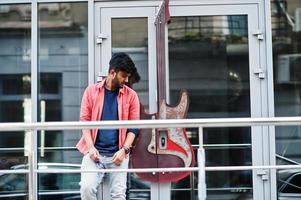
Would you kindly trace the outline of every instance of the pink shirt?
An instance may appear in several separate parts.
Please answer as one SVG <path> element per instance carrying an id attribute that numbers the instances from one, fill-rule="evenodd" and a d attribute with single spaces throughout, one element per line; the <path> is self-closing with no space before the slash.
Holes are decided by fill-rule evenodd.
<path id="1" fill-rule="evenodd" d="M 99 121 L 102 111 L 104 100 L 104 91 L 105 91 L 104 87 L 105 79 L 104 81 L 88 86 L 84 92 L 81 104 L 80 117 L 80 121 Z M 119 90 L 119 94 L 117 98 L 118 108 L 118 116 L 119 120 L 139 120 L 139 116 L 140 111 L 139 110 L 140 106 L 138 97 L 135 91 L 130 88 L 126 86 L 122 86 L 124 87 Z M 86 154 L 88 151 L 88 147 L 83 135 L 76 146 L 81 153 Z M 126 133 L 127 129 L 122 127 L 119 131 L 119 147 L 121 148 L 123 145 L 126 137 Z M 92 129 L 91 133 L 91 137 L 94 144 L 96 139 L 97 133 L 97 129 Z"/>

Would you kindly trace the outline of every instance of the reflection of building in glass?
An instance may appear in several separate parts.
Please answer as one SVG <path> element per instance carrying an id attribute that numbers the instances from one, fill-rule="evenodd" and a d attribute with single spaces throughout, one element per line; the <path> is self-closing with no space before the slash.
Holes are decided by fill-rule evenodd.
<path id="1" fill-rule="evenodd" d="M 123 0 L 124 5 L 119 5 L 114 1 L 92 1 L 93 13 L 88 13 L 88 1 L 72 2 L 68 0 L 53 1 L 37 0 L 38 25 L 33 27 L 31 0 L 8 0 L 0 2 L 0 122 L 78 121 L 80 101 L 85 87 L 96 79 L 104 64 L 102 56 L 97 50 L 105 50 L 109 54 L 125 50 L 134 59 L 142 80 L 134 86 L 143 105 L 149 110 L 154 111 L 156 91 L 155 56 L 156 41 L 153 21 L 160 1 L 141 1 L 136 5 Z M 168 44 L 166 51 L 168 60 L 168 74 L 169 103 L 175 104 L 178 98 L 180 88 L 187 88 L 190 98 L 188 118 L 251 117 L 254 110 L 262 112 L 260 116 L 301 116 L 301 0 L 259 0 L 254 3 L 239 1 L 218 1 L 213 5 L 211 0 L 197 1 L 174 0 L 170 2 L 173 7 L 171 19 L 167 32 Z M 263 151 L 261 155 L 253 155 L 254 149 L 253 130 L 249 127 L 243 128 L 204 128 L 204 137 L 207 166 L 252 165 L 256 159 L 273 159 L 274 155 Z M 80 168 L 69 164 L 80 163 L 81 157 L 74 147 L 81 133 L 78 129 L 70 131 L 42 131 L 38 133 L 38 162 L 48 162 L 42 167 L 49 168 L 51 162 L 68 163 L 67 169 Z M 258 187 L 253 181 L 260 177 L 254 172 L 246 171 L 207 172 L 207 192 L 209 198 L 222 199 L 248 199 Z M 9 132 L 1 133 L 0 146 L 0 169 L 6 169 L 25 169 L 27 161 L 27 154 L 26 150 L 29 146 L 29 132 L 25 130 L 21 132 Z M 276 150 L 277 164 L 297 164 L 301 162 L 301 130 L 299 126 L 275 127 L 276 133 Z M 300 194 L 300 172 L 285 170 L 278 173 L 278 198 L 286 199 Z M 193 173 L 190 177 L 172 184 L 171 199 L 197 199 L 197 173 Z M 62 178 L 58 174 L 56 178 L 49 176 L 39 176 L 40 188 L 63 188 L 67 186 L 77 192 L 79 175 Z M 23 192 L 27 182 L 27 176 L 4 176 L 0 175 L 0 199 L 4 188 L 14 193 L 21 188 Z M 141 198 L 150 199 L 150 184 L 132 176 L 130 186 L 129 199 Z M 97 38 L 98 34 L 111 35 L 103 40 L 109 43 L 110 48 L 103 48 L 102 44 L 91 44 L 88 57 L 88 37 Z M 236 8 L 242 5 L 253 10 L 248 14 L 244 11 L 240 14 L 228 15 L 227 6 L 235 4 Z M 254 76 L 257 82 L 253 67 L 263 67 L 265 78 L 259 80 L 261 86 L 254 87 Z M 196 149 L 198 142 L 198 128 L 187 129 L 187 135 Z M 37 43 L 38 55 L 32 55 L 32 28 L 38 29 Z M 268 132 L 262 131 L 263 137 L 255 139 L 261 146 L 274 142 L 274 138 L 264 138 Z M 120 11 L 130 11 L 140 8 L 125 17 L 116 17 Z M 254 56 L 257 52 L 261 66 L 252 66 Z M 153 16 L 149 17 L 138 12 L 152 8 Z M 213 8 L 205 15 L 199 11 L 203 6 Z M 254 32 L 262 32 L 263 40 L 258 41 Z M 39 58 L 37 67 L 33 66 L 32 56 Z M 254 95 L 254 90 L 262 89 L 260 95 Z M 254 24 L 258 25 L 258 30 L 249 29 Z M 47 185 L 47 179 L 58 184 Z M 251 98 L 262 99 L 253 104 Z M 258 22 L 248 16 L 258 16 Z M 45 195 L 41 199 L 54 197 Z M 88 21 L 91 29 L 88 35 Z M 73 200 L 80 197 L 72 195 Z M 107 9 L 115 12 L 103 12 Z M 220 14 L 214 13 L 216 8 Z M 96 62 L 103 63 L 92 66 Z M 274 154 L 274 146 L 270 150 Z M 57 197 L 63 199 L 66 195 Z M 272 177 L 265 184 L 276 177 Z M 252 8 L 257 5 L 257 10 Z"/>
<path id="2" fill-rule="evenodd" d="M 87 84 L 87 51 L 87 9 L 86 4 L 77 4 L 62 3 L 58 4 L 47 4 L 39 6 L 39 57 L 39 101 L 45 101 L 45 121 L 78 121 L 79 109 L 82 93 Z M 74 147 L 74 142 L 75 138 L 74 131 L 64 131 L 64 133 L 59 131 L 50 133 L 45 135 L 45 141 L 40 140 L 41 143 L 45 142 L 45 158 L 41 158 L 42 160 L 60 162 L 64 160 L 68 160 L 68 162 L 76 162 L 79 158 L 73 158 L 71 151 L 53 150 L 47 152 L 47 147 Z M 50 5 L 54 7 L 46 7 Z"/>
<path id="3" fill-rule="evenodd" d="M 242 15 L 240 16 L 215 16 L 173 17 L 168 29 L 169 43 L 169 62 L 170 100 L 172 104 L 176 104 L 179 93 L 179 89 L 184 88 L 188 90 L 190 102 L 188 114 L 188 118 L 234 117 L 250 117 L 250 105 L 249 96 L 250 90 L 249 81 L 248 36 L 247 17 Z M 206 162 L 208 166 L 231 165 L 252 165 L 250 142 L 250 128 L 209 128 L 204 130 L 204 145 L 211 145 L 206 150 Z M 235 188 L 241 187 L 250 188 L 252 180 L 250 171 L 233 173 L 224 172 L 212 173 L 207 173 L 207 187 L 213 190 L 207 194 L 215 193 L 220 190 L 225 186 Z M 187 129 L 192 143 L 198 145 L 198 129 Z M 175 188 L 181 188 L 187 182 L 195 180 L 194 174 L 174 185 Z M 240 149 L 236 149 L 231 145 L 238 143 L 245 143 Z M 186 194 L 175 193 L 183 198 L 188 195 L 194 195 L 186 193 Z M 247 188 L 246 193 L 251 192 Z"/>
<path id="4" fill-rule="evenodd" d="M 301 40 L 300 36 L 301 26 L 301 6 L 299 1 L 293 0 L 291 1 L 284 0 L 272 1 L 272 15 L 273 51 L 274 73 L 275 103 L 275 116 L 300 116 L 301 107 L 300 106 L 301 99 L 300 92 L 301 88 L 300 67 L 300 44 Z M 301 143 L 301 131 L 299 127 L 294 127 L 276 127 L 276 140 L 277 146 L 276 150 L 278 155 L 285 157 L 298 162 L 301 162 L 301 155 L 298 150 Z"/>
<path id="5" fill-rule="evenodd" d="M 73 4 L 67 3 L 56 3 L 52 4 L 39 4 L 39 64 L 38 75 L 39 79 L 38 84 L 38 102 L 44 102 L 46 105 L 42 107 L 38 106 L 39 114 L 38 119 L 42 121 L 74 121 L 78 120 L 80 102 L 83 90 L 87 84 L 87 9 L 86 4 L 77 3 Z M 31 122 L 31 116 L 30 111 L 32 105 L 25 102 L 30 102 L 32 90 L 31 85 L 31 57 L 30 53 L 31 49 L 31 5 L 0 5 L 0 40 L 1 44 L 0 53 L 0 66 L 1 70 L 0 81 L 1 88 L 0 105 L 0 117 L 2 122 Z M 59 150 L 49 150 L 49 148 L 60 147 L 70 147 L 74 148 L 74 139 L 75 135 L 67 133 L 63 134 L 59 131 L 46 134 L 45 138 L 40 137 L 39 143 L 46 156 L 42 160 L 61 162 L 66 158 L 71 163 L 73 158 L 70 153 Z M 22 134 L 13 134 L 9 133 L 2 136 L 3 146 L 10 143 L 12 136 L 15 147 L 22 148 L 28 145 Z M 21 154 L 17 154 L 21 159 L 24 155 L 20 149 Z M 8 166 L 16 163 L 7 163 Z M 6 163 L 2 164 L 7 167 Z"/>
<path id="6" fill-rule="evenodd" d="M 112 53 L 114 53 L 122 51 L 128 53 L 134 61 L 141 78 L 140 82 L 135 84 L 134 83 L 133 87 L 137 92 L 139 94 L 139 98 L 145 109 L 148 110 L 149 108 L 149 80 L 148 75 L 149 77 L 148 62 L 148 35 L 147 18 L 143 17 L 139 18 L 116 18 L 112 19 Z"/>
<path id="7" fill-rule="evenodd" d="M 29 103 L 31 98 L 31 79 L 30 44 L 30 33 L 31 25 L 30 18 L 31 14 L 30 12 L 31 8 L 30 5 L 0 5 L 0 41 L 1 45 L 0 50 L 0 122 L 21 122 L 31 120 L 30 109 L 31 111 L 31 104 Z M 10 147 L 20 148 L 16 151 L 0 151 L 0 168 L 7 168 L 14 165 L 26 162 L 24 147 L 28 134 L 24 134 L 17 132 L 9 132 L 1 134 L 0 146 L 3 148 L 12 148 Z"/>

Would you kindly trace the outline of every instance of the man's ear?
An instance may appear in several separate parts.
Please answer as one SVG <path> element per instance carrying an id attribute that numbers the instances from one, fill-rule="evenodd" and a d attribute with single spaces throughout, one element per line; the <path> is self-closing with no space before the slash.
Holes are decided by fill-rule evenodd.
<path id="1" fill-rule="evenodd" d="M 109 71 L 109 75 L 114 75 L 115 71 L 116 70 L 112 69 Z"/>

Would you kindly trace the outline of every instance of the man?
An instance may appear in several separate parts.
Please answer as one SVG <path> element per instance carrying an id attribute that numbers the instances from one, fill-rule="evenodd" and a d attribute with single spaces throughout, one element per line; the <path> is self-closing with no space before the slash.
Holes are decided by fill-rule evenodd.
<path id="1" fill-rule="evenodd" d="M 115 120 L 139 120 L 139 100 L 136 92 L 126 85 L 131 72 L 136 70 L 134 63 L 128 55 L 124 53 L 117 53 L 112 56 L 109 65 L 109 73 L 106 79 L 100 82 L 87 87 L 85 91 L 82 99 L 80 117 L 80 121 Z M 121 169 L 128 168 L 128 154 L 135 137 L 138 133 L 138 129 L 126 129 L 97 130 L 84 130 L 81 138 L 77 145 L 78 150 L 84 154 L 82 162 L 82 169 Z M 102 199 L 101 183 L 106 180 L 109 185 L 111 199 L 125 200 L 126 185 L 127 173 L 81 173 L 81 200 L 98 200 Z"/>

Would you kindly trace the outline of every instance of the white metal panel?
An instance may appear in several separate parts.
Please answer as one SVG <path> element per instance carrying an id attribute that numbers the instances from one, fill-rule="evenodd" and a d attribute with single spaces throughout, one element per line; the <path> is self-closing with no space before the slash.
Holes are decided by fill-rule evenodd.
<path id="1" fill-rule="evenodd" d="M 25 3 L 56 3 L 73 2 L 88 2 L 88 0 L 0 0 L 0 4 L 8 4 Z"/>
<path id="2" fill-rule="evenodd" d="M 132 1 L 98 1 L 96 0 L 95 3 L 96 7 L 109 8 L 117 8 L 119 7 L 124 8 L 129 7 L 127 8 L 140 7 L 150 7 L 159 6 L 162 1 L 163 0 L 154 0 L 144 1 L 140 0 Z"/>
<path id="3" fill-rule="evenodd" d="M 94 54 L 95 50 L 94 41 L 94 3 L 91 1 L 89 1 L 88 4 L 88 83 L 91 84 L 95 82 L 95 71 Z"/>
<path id="4" fill-rule="evenodd" d="M 266 95 L 267 93 L 266 105 L 267 113 L 264 115 L 267 117 L 275 117 L 274 110 L 274 92 L 273 69 L 272 39 L 271 14 L 271 1 L 264 1 L 263 5 L 260 10 L 260 15 L 265 20 L 260 20 L 260 27 L 264 27 L 266 40 L 264 42 L 265 44 L 261 46 L 263 54 L 261 62 L 266 64 L 267 79 L 266 86 Z M 275 126 L 268 126 L 268 132 L 267 137 L 264 138 L 264 141 L 269 141 L 268 145 L 265 146 L 268 148 L 269 157 L 265 159 L 265 164 L 276 165 L 276 155 L 275 132 Z M 266 188 L 270 190 L 270 199 L 277 199 L 277 183 L 276 170 L 271 168 L 270 173 L 270 179 L 269 184 Z"/>
<path id="5" fill-rule="evenodd" d="M 262 1 L 260 0 L 208 0 L 210 1 L 206 0 L 170 0 L 170 5 L 182 5 L 186 6 L 191 5 L 213 5 L 217 6 L 230 5 L 241 5 L 246 4 L 248 5 L 253 4 L 257 4 Z"/>
<path id="6" fill-rule="evenodd" d="M 33 3 L 37 1 L 31 0 L 8 0 L 10 1 L 6 0 L 0 0 L 0 4 L 9 4 L 24 3 Z"/>

